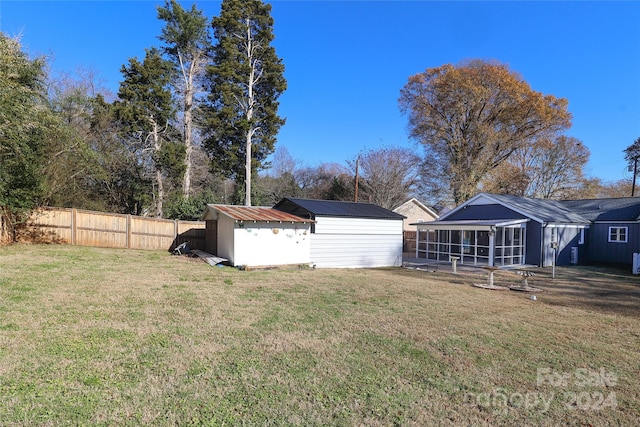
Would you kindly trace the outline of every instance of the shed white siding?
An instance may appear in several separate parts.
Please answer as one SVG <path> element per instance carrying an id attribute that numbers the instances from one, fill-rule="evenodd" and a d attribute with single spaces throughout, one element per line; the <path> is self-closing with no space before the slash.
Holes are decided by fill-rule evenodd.
<path id="1" fill-rule="evenodd" d="M 234 235 L 235 246 L 242 249 L 235 251 L 232 261 L 233 265 L 262 266 L 297 264 L 310 264 L 310 224 L 256 223 L 245 222 L 244 224 L 235 224 Z"/>
<path id="2" fill-rule="evenodd" d="M 402 266 L 402 253 L 403 237 L 402 220 L 355 218 L 333 217 L 316 217 L 315 233 L 311 235 L 311 263 L 320 268 L 353 268 L 391 266 Z"/>
<path id="3" fill-rule="evenodd" d="M 217 240 L 207 245 L 217 251 L 215 255 L 227 259 L 231 265 L 253 267 L 283 265 L 310 264 L 310 245 L 311 225 L 313 221 L 303 219 L 294 215 L 264 207 L 253 207 L 226 205 L 208 205 L 202 218 L 207 222 L 207 228 L 215 228 L 215 232 L 211 232 L 207 235 Z"/>

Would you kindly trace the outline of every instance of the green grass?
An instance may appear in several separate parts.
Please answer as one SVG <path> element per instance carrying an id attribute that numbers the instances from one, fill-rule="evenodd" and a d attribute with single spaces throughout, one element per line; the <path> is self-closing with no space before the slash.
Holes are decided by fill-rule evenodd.
<path id="1" fill-rule="evenodd" d="M 250 271 L 213 267 L 196 260 L 161 253 L 47 245 L 17 245 L 0 249 L 0 423 L 4 426 L 49 425 L 302 425 L 637 425 L 640 418 L 640 392 L 636 384 L 640 367 L 640 286 L 637 278 L 621 271 L 593 268 L 558 268 L 555 280 L 544 269 L 528 282 L 545 290 L 534 303 L 522 293 L 488 291 L 469 286 L 485 279 L 481 271 L 453 275 L 443 269 L 434 274 L 400 269 L 336 270 L 305 269 Z M 518 283 L 516 275 L 500 272 L 495 275 L 497 284 Z M 616 378 L 606 386 L 601 384 L 601 373 Z M 565 384 L 552 383 L 553 375 L 569 377 Z"/>

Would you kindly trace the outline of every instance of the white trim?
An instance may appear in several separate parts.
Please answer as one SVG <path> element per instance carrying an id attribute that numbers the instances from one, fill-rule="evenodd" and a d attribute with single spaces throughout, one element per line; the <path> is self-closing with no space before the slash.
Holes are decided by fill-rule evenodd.
<path id="1" fill-rule="evenodd" d="M 493 230 L 497 227 L 521 227 L 529 221 L 529 219 L 499 219 L 497 220 L 459 220 L 443 221 L 439 220 L 421 223 L 414 223 L 409 225 L 415 225 L 418 229 L 425 230 L 472 230 L 489 231 Z"/>
<path id="2" fill-rule="evenodd" d="M 579 245 L 584 245 L 585 241 L 585 228 L 581 228 L 579 237 L 578 242 Z"/>
<path id="3" fill-rule="evenodd" d="M 549 223 L 545 226 L 548 228 L 555 228 L 559 227 L 566 228 L 576 228 L 581 229 L 590 228 L 590 225 L 585 225 L 567 224 Z"/>

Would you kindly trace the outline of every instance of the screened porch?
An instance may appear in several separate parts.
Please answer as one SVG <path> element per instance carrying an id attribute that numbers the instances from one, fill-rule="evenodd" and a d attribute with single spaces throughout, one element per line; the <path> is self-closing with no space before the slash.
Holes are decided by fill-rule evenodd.
<path id="1" fill-rule="evenodd" d="M 449 262 L 452 256 L 459 259 L 458 263 L 477 266 L 505 266 L 525 264 L 526 232 L 526 219 L 519 220 L 448 221 L 437 221 L 417 224 L 416 249 L 416 258 L 420 258 L 435 261 L 444 261 Z"/>

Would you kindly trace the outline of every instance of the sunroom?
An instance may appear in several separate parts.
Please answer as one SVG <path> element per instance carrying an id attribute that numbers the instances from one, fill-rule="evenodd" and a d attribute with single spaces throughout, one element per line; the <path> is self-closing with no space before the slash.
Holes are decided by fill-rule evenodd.
<path id="1" fill-rule="evenodd" d="M 450 262 L 452 257 L 456 257 L 461 264 L 480 266 L 513 266 L 525 264 L 526 254 L 526 225 L 529 219 L 498 219 L 496 220 L 474 220 L 438 221 L 423 223 L 417 223 L 417 240 L 416 257 L 436 262 Z"/>

